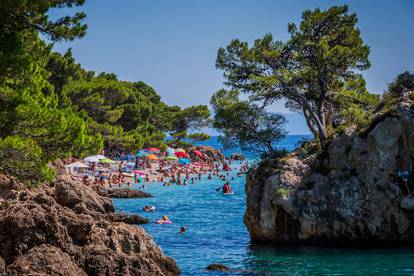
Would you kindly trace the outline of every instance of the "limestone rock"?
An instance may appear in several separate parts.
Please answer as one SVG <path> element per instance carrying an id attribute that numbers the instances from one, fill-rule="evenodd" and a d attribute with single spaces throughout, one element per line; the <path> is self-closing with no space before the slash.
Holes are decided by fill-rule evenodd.
<path id="1" fill-rule="evenodd" d="M 230 268 L 222 264 L 211 264 L 209 265 L 208 265 L 206 269 L 208 270 L 217 271 L 229 271 L 230 269 Z"/>
<path id="2" fill-rule="evenodd" d="M 317 156 L 305 158 L 290 157 L 276 165 L 268 164 L 261 165 L 256 172 L 248 175 L 246 184 L 247 206 L 244 221 L 253 241 L 264 241 L 278 243 L 334 243 L 359 244 L 363 243 L 380 244 L 414 243 L 414 199 L 407 197 L 407 190 L 399 185 L 395 177 L 398 172 L 397 155 L 404 159 L 410 172 L 413 173 L 414 161 L 414 110 L 410 104 L 402 102 L 391 113 L 379 115 L 365 132 L 359 132 L 354 128 L 347 129 L 344 133 L 334 138 L 326 149 Z"/>
<path id="3" fill-rule="evenodd" d="M 107 217 L 110 221 L 117 222 L 123 222 L 127 224 L 144 224 L 148 223 L 149 220 L 137 215 L 133 214 L 131 215 L 123 213 L 111 213 L 113 214 L 109 214 Z"/>
<path id="4" fill-rule="evenodd" d="M 94 189 L 99 195 L 111 198 L 146 198 L 151 197 L 153 196 L 148 193 L 139 190 L 127 188 L 116 188 L 110 189 L 98 187 L 94 187 Z"/>
<path id="5" fill-rule="evenodd" d="M 17 195 L 13 200 L 1 198 L 0 211 L 0 273 L 5 269 L 8 275 L 166 275 L 178 275 L 180 271 L 174 260 L 164 255 L 161 250 L 144 230 L 138 226 L 128 225 L 122 222 L 137 224 L 147 222 L 144 218 L 133 215 L 113 213 L 114 208 L 110 199 L 99 195 L 92 189 L 66 175 L 59 175 L 55 182 L 37 189 L 30 190 L 19 184 L 9 180 L 0 182 L 0 189 L 7 198 L 11 194 Z M 11 189 L 1 188 L 2 184 L 8 188 L 10 183 L 14 183 Z M 8 178 L 0 175 L 0 181 Z"/>
<path id="6" fill-rule="evenodd" d="M 99 196 L 92 188 L 85 185 L 79 185 L 79 182 L 71 179 L 67 177 L 59 177 L 55 184 L 55 197 L 57 202 L 61 205 L 69 208 L 73 208 L 79 204 L 84 204 L 88 210 L 96 211 L 101 213 L 112 212 L 115 210 L 110 199 L 108 198 Z"/>
<path id="7" fill-rule="evenodd" d="M 178 275 L 180 271 L 177 267 L 174 260 L 163 255 L 159 248 L 155 245 L 151 237 L 141 228 L 133 226 L 129 226 L 121 223 L 122 224 L 112 224 L 110 228 L 95 228 L 89 239 L 88 243 L 85 247 L 85 270 L 88 274 L 95 275 L 110 275 L 114 274 L 123 275 Z"/>
<path id="8" fill-rule="evenodd" d="M 50 275 L 73 276 L 77 276 L 88 275 L 73 262 L 69 255 L 63 252 L 59 248 L 49 245 L 44 244 L 31 249 L 24 255 L 19 257 L 8 267 L 7 272 L 10 275 Z"/>
<path id="9" fill-rule="evenodd" d="M 243 154 L 239 153 L 233 153 L 230 158 L 234 160 L 246 160 L 245 156 Z"/>

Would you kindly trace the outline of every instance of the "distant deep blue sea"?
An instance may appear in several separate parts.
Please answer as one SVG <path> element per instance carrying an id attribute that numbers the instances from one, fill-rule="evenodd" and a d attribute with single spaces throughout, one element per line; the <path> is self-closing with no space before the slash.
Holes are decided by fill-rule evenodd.
<path id="1" fill-rule="evenodd" d="M 230 173 L 235 179 L 230 182 L 235 195 L 226 196 L 214 190 L 223 183 L 219 179 L 207 180 L 205 175 L 199 182 L 185 186 L 175 186 L 163 187 L 161 183 L 154 183 L 148 184 L 147 192 L 151 193 L 155 197 L 146 199 L 113 199 L 117 210 L 141 215 L 150 219 L 150 223 L 143 226 L 153 237 L 156 242 L 166 254 L 174 258 L 182 271 L 182 275 L 317 275 L 414 275 L 414 249 L 410 248 L 380 249 L 346 249 L 319 247 L 281 247 L 258 245 L 251 245 L 247 231 L 243 223 L 243 218 L 245 207 L 245 177 L 236 177 L 237 169 Z M 297 146 L 298 141 L 310 136 L 291 135 L 278 144 L 278 147 L 291 151 Z M 229 273 L 211 272 L 204 269 L 211 263 L 220 263 L 235 269 Z M 174 222 L 170 225 L 158 225 L 153 223 L 165 214 Z M 222 148 L 216 136 L 199 144 Z M 145 205 L 156 205 L 156 211 L 152 213 L 144 213 L 141 208 Z M 240 152 L 240 148 L 224 149 L 226 155 L 236 152 Z M 178 234 L 179 226 L 185 226 L 188 231 L 182 235 Z M 243 153 L 250 158 L 256 158 L 253 153 Z M 236 169 L 240 164 L 237 162 L 232 166 Z"/>

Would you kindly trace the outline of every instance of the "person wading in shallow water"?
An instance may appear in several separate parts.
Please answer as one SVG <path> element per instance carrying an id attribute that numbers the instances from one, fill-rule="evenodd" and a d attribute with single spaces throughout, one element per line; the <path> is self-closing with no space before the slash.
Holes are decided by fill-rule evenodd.
<path id="1" fill-rule="evenodd" d="M 222 192 L 225 194 L 231 193 L 231 188 L 228 182 L 227 182 L 223 185 L 222 190 Z"/>

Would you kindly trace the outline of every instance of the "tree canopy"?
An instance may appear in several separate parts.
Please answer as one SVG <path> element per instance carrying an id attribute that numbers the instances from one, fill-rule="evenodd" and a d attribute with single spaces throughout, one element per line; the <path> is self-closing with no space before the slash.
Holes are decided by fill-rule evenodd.
<path id="1" fill-rule="evenodd" d="M 206 106 L 182 108 L 165 104 L 154 89 L 142 82 L 132 82 L 122 81 L 113 73 L 86 71 L 74 58 L 70 49 L 64 54 L 52 52 L 52 45 L 39 37 L 46 37 L 51 43 L 62 40 L 71 40 L 86 35 L 87 26 L 82 22 L 86 15 L 82 12 L 55 19 L 50 18 L 48 12 L 55 8 L 69 8 L 82 5 L 85 0 L 47 0 L 19 1 L 5 0 L 0 3 L 0 172 L 16 176 L 29 184 L 36 184 L 49 180 L 53 177 L 53 172 L 48 165 L 53 160 L 70 156 L 82 157 L 89 154 L 96 154 L 105 147 L 118 146 L 128 150 L 135 150 L 146 146 L 166 147 L 164 140 L 166 133 L 202 128 L 208 119 L 209 113 Z"/>
<path id="2" fill-rule="evenodd" d="M 356 13 L 349 14 L 347 6 L 335 6 L 325 10 L 306 10 L 302 15 L 302 20 L 298 26 L 292 22 L 287 26 L 291 37 L 285 42 L 274 40 L 271 34 L 267 34 L 261 39 L 257 39 L 251 47 L 245 42 L 235 39 L 225 48 L 219 48 L 216 64 L 218 68 L 223 70 L 228 85 L 243 92 L 250 94 L 251 100 L 261 102 L 266 105 L 280 99 L 285 99 L 287 107 L 304 115 L 308 126 L 314 135 L 323 140 L 327 139 L 331 130 L 335 128 L 335 114 L 343 113 L 344 105 L 337 105 L 344 93 L 346 84 L 362 78 L 356 71 L 369 69 L 370 63 L 368 59 L 369 48 L 362 40 L 357 24 Z M 353 90 L 354 94 L 360 92 L 369 93 L 365 90 Z M 361 108 L 356 102 L 353 107 Z"/>
<path id="3" fill-rule="evenodd" d="M 409 91 L 413 91 L 414 89 L 414 74 L 408 71 L 406 71 L 402 73 L 396 76 L 396 77 L 388 86 L 388 93 L 390 93 L 394 95 L 399 96 L 403 93 Z"/>
<path id="4" fill-rule="evenodd" d="M 214 117 L 213 126 L 218 130 L 224 134 L 221 140 L 226 147 L 237 145 L 243 150 L 247 150 L 259 153 L 265 156 L 273 158 L 279 156 L 279 151 L 275 148 L 275 144 L 285 136 L 284 126 L 286 121 L 284 117 L 278 114 L 268 112 L 256 105 L 239 99 L 239 92 L 235 90 L 230 91 L 222 89 L 213 94 L 210 102 L 213 107 L 215 113 Z"/>

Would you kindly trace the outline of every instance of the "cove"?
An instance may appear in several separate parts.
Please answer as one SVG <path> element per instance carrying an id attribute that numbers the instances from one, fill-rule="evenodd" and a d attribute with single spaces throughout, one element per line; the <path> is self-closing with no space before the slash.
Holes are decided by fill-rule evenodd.
<path id="1" fill-rule="evenodd" d="M 414 273 L 414 250 L 410 248 L 386 249 L 348 249 L 317 247 L 281 247 L 258 245 L 251 245 L 247 231 L 243 223 L 243 217 L 245 209 L 245 177 L 236 177 L 237 169 L 229 175 L 235 179 L 230 181 L 235 194 L 230 196 L 225 196 L 215 190 L 223 184 L 217 177 L 209 181 L 205 175 L 195 184 L 190 184 L 186 186 L 171 186 L 165 187 L 160 183 L 154 182 L 147 185 L 146 191 L 153 195 L 153 198 L 137 199 L 113 199 L 117 210 L 141 215 L 149 219 L 150 223 L 143 226 L 165 253 L 175 259 L 182 271 L 182 275 L 324 275 L 360 275 L 365 274 L 398 275 Z M 228 266 L 235 270 L 228 273 L 211 272 L 204 269 L 211 263 L 220 263 Z M 281 146 L 291 150 L 300 138 L 291 136 L 286 139 Z M 165 214 L 174 222 L 170 225 L 158 225 L 154 222 Z M 146 213 L 141 210 L 144 205 L 156 205 L 156 212 Z M 204 144 L 218 147 L 217 140 L 213 139 Z M 182 235 L 178 233 L 180 226 L 186 226 L 187 232 Z M 234 162 L 233 167 L 239 166 L 239 162 Z"/>

